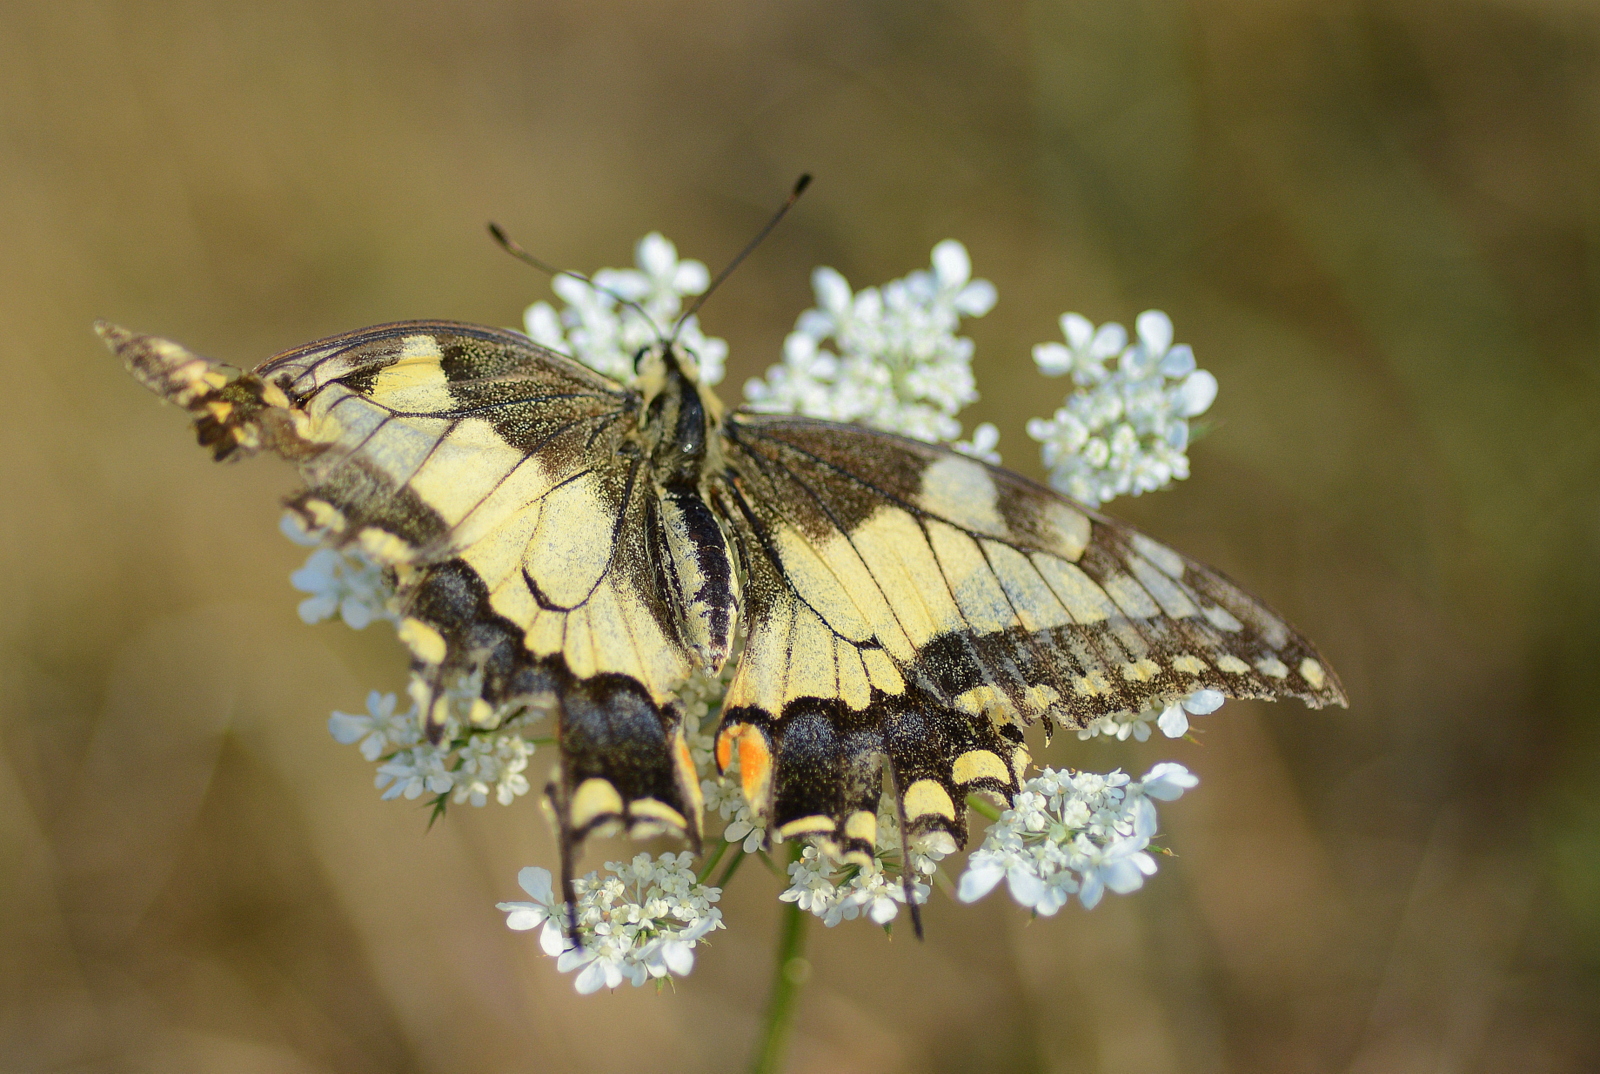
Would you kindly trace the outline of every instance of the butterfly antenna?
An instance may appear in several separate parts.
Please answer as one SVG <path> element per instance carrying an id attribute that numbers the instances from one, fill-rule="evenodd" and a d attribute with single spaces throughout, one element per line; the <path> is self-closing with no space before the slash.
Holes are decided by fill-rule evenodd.
<path id="1" fill-rule="evenodd" d="M 607 295 L 620 304 L 633 310 L 650 326 L 660 340 L 662 333 L 652 318 L 636 301 L 623 297 L 612 290 L 596 283 L 592 278 L 574 270 L 557 268 L 531 254 L 507 234 L 496 222 L 490 221 L 487 226 L 492 237 L 508 254 L 553 277 L 564 275 L 574 278 Z"/>
<path id="2" fill-rule="evenodd" d="M 717 288 L 739 265 L 772 231 L 795 203 L 811 182 L 811 175 L 807 173 L 800 176 L 790 194 L 761 230 L 731 262 L 714 278 L 706 289 L 677 320 L 667 341 L 669 346 L 676 340 L 683 325 L 693 317 Z"/>

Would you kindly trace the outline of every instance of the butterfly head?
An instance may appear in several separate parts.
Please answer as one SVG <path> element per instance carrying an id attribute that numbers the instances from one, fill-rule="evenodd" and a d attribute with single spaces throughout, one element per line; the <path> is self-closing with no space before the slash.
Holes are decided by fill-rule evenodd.
<path id="1" fill-rule="evenodd" d="M 645 392 L 647 400 L 657 392 L 673 372 L 680 374 L 691 383 L 699 385 L 699 364 L 692 352 L 669 340 L 662 339 L 639 350 L 634 359 L 634 367 L 641 389 Z"/>
<path id="2" fill-rule="evenodd" d="M 637 386 L 643 397 L 646 412 L 651 413 L 666 402 L 657 403 L 664 395 L 679 398 L 688 394 L 697 395 L 704 408 L 714 421 L 720 419 L 723 409 L 719 400 L 700 380 L 700 366 L 695 355 L 681 345 L 670 340 L 660 340 L 638 351 L 634 360 Z"/>

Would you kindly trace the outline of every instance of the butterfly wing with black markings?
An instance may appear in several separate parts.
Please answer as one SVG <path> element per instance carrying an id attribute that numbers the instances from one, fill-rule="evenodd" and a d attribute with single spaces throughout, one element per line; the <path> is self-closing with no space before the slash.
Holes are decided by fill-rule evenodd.
<path id="1" fill-rule="evenodd" d="M 727 466 L 713 493 L 735 530 L 746 570 L 746 648 L 727 697 L 718 740 L 718 760 L 726 767 L 736 746 L 747 794 L 781 835 L 819 834 L 859 859 L 871 853 L 879 790 L 886 772 L 911 833 L 941 830 L 965 843 L 965 793 L 978 789 L 1015 794 L 1027 759 L 1021 726 L 1036 721 L 1081 728 L 1097 717 L 1159 708 L 1202 688 L 1241 698 L 1296 697 L 1315 707 L 1344 703 L 1343 691 L 1309 643 L 1268 609 L 1219 575 L 1135 531 L 1022 478 L 944 448 L 856 427 L 798 418 L 736 415 L 725 424 Z"/>
<path id="2" fill-rule="evenodd" d="M 548 705 L 558 714 L 563 776 L 551 795 L 562 821 L 565 853 L 594 828 L 620 823 L 636 834 L 670 830 L 699 841 L 700 791 L 674 699 L 694 660 L 665 601 L 651 490 L 634 440 L 640 395 L 513 332 L 447 322 L 406 322 L 372 328 L 292 349 L 239 378 L 169 342 L 104 326 L 101 331 L 145 384 L 195 413 L 201 437 L 221 457 L 266 448 L 297 460 L 307 487 L 289 502 L 327 541 L 360 551 L 395 574 L 401 637 L 412 650 L 424 720 L 436 735 L 452 710 L 473 724 L 493 726 L 514 706 Z"/>
<path id="3" fill-rule="evenodd" d="M 715 742 L 720 767 L 737 755 L 745 795 L 781 837 L 818 836 L 860 863 L 872 860 L 879 799 L 887 776 L 904 834 L 966 839 L 964 796 L 973 789 L 1015 795 L 1028 762 L 1022 727 L 1035 721 L 1081 728 L 1096 718 L 1157 708 L 1207 688 L 1234 697 L 1298 697 L 1313 706 L 1345 702 L 1338 682 L 1305 638 L 1214 571 L 1023 478 L 940 447 L 832 422 L 723 412 L 668 344 L 641 355 L 641 394 L 510 332 L 446 322 L 404 322 L 306 345 L 239 377 L 171 342 L 100 327 L 141 382 L 194 413 L 201 441 L 220 458 L 267 449 L 297 460 L 308 485 L 290 504 L 330 542 L 359 550 L 394 573 L 402 637 L 413 651 L 424 720 L 437 732 L 448 715 L 492 727 L 514 706 L 547 704 L 557 712 L 562 776 L 550 795 L 561 821 L 565 877 L 577 842 L 596 827 L 620 823 L 636 834 L 673 830 L 697 843 L 702 803 L 675 696 L 694 666 L 719 667 L 741 615 L 747 639 Z"/>

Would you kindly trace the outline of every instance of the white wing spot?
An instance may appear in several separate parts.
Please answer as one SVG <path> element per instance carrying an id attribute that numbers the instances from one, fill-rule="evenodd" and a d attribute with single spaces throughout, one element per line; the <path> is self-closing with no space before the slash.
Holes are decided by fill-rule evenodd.
<path id="1" fill-rule="evenodd" d="M 1138 553 L 1156 565 L 1162 572 L 1175 579 L 1181 580 L 1185 570 L 1184 560 L 1178 553 L 1140 533 L 1135 532 L 1131 536 L 1131 543 Z"/>
<path id="2" fill-rule="evenodd" d="M 1280 660 L 1275 657 L 1266 657 L 1256 662 L 1256 667 L 1262 674 L 1275 679 L 1285 678 L 1289 672 L 1288 667 Z"/>
<path id="3" fill-rule="evenodd" d="M 1009 530 L 998 509 L 998 492 L 990 472 L 982 464 L 960 456 L 952 455 L 939 458 L 923 471 L 917 504 L 931 514 L 964 528 L 991 536 L 1004 538 L 1009 536 Z"/>
<path id="4" fill-rule="evenodd" d="M 1041 517 L 1047 535 L 1055 538 L 1055 547 L 1051 549 L 1074 563 L 1080 558 L 1091 540 L 1091 524 L 1087 515 L 1065 503 L 1051 501 L 1045 505 Z"/>
<path id="5" fill-rule="evenodd" d="M 1229 612 L 1220 606 L 1208 606 L 1201 609 L 1202 614 L 1217 628 L 1228 632 L 1237 632 L 1243 629 L 1243 624 Z"/>

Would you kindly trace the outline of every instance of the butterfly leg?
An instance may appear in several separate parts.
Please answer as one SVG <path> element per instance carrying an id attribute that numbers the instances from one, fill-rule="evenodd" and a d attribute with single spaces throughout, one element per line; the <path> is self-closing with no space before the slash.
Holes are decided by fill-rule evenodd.
<path id="1" fill-rule="evenodd" d="M 581 949 L 583 945 L 577 922 L 575 885 L 573 877 L 574 845 L 568 805 L 559 785 L 553 781 L 545 786 L 545 799 L 556 819 L 560 846 L 560 890 L 566 910 L 564 930 L 566 937 L 572 944 Z"/>

